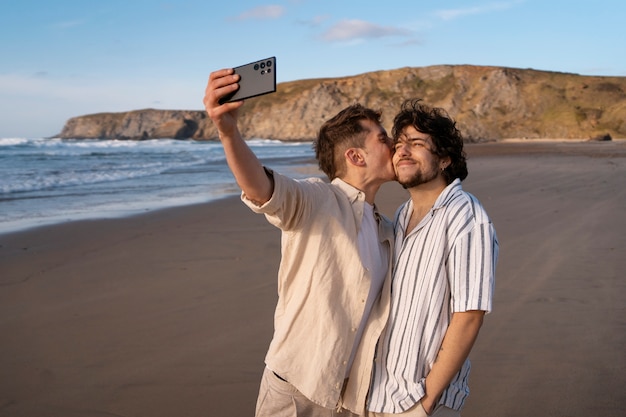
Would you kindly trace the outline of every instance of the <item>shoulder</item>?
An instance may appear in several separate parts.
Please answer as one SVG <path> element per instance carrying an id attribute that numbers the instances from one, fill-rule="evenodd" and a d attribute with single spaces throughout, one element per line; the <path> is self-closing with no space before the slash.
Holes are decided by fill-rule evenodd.
<path id="1" fill-rule="evenodd" d="M 445 210 L 445 220 L 447 233 L 454 240 L 470 235 L 483 230 L 493 230 L 493 225 L 485 209 L 478 199 L 472 194 L 462 190 L 457 190 L 449 200 Z"/>
<path id="2" fill-rule="evenodd" d="M 447 205 L 451 213 L 456 213 L 464 217 L 480 223 L 489 222 L 489 218 L 485 209 L 477 197 L 470 193 L 459 188 L 451 195 Z"/>
<path id="3" fill-rule="evenodd" d="M 319 177 L 311 177 L 303 179 L 294 179 L 274 172 L 274 192 L 270 200 L 272 207 L 287 205 L 293 207 L 295 205 L 303 208 L 308 207 L 308 210 L 322 209 L 325 207 L 331 209 L 336 206 L 349 206 L 353 200 L 352 191 L 344 186 L 329 182 Z"/>
<path id="4" fill-rule="evenodd" d="M 300 191 L 307 192 L 320 192 L 324 193 L 331 192 L 331 188 L 330 184 L 317 177 L 313 177 L 302 179 L 295 179 L 273 171 L 272 174 L 274 178 L 275 186 L 274 194 L 278 195 L 285 194 L 289 194 Z"/>

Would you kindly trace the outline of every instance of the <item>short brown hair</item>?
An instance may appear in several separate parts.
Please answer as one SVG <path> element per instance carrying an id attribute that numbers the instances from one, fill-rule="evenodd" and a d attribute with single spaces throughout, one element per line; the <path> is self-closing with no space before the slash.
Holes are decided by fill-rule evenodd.
<path id="1" fill-rule="evenodd" d="M 382 112 L 364 107 L 360 104 L 354 104 L 342 110 L 332 118 L 324 123 L 319 131 L 317 139 L 313 145 L 318 163 L 320 169 L 332 180 L 345 174 L 346 164 L 343 154 L 345 150 L 351 147 L 356 147 L 363 148 L 366 130 L 361 123 L 362 120 L 370 120 L 380 125 Z"/>

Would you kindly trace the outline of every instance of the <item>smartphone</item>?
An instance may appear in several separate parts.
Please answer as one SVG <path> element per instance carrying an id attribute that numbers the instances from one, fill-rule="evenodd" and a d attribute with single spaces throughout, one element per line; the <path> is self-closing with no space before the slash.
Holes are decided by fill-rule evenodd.
<path id="1" fill-rule="evenodd" d="M 253 97 L 275 92 L 276 90 L 276 57 L 272 57 L 260 60 L 234 68 L 235 73 L 240 75 L 239 85 L 239 89 L 234 92 L 223 97 L 219 101 L 221 105 L 227 102 L 238 101 Z"/>

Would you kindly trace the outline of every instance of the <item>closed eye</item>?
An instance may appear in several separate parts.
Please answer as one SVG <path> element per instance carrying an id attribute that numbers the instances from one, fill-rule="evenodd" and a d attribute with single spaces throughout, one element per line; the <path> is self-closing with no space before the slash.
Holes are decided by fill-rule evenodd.
<path id="1" fill-rule="evenodd" d="M 424 140 L 415 138 L 416 139 L 400 140 L 396 142 L 395 141 L 394 147 L 397 151 L 401 146 L 407 145 L 412 148 L 424 148 L 429 149 L 429 147 L 428 143 Z"/>

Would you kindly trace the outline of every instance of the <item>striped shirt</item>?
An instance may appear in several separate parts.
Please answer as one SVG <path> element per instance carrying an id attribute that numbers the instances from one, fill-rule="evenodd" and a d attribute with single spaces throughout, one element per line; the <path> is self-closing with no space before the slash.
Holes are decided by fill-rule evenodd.
<path id="1" fill-rule="evenodd" d="M 405 411 L 415 405 L 425 394 L 425 380 L 436 358 L 453 313 L 474 310 L 491 311 L 495 269 L 498 253 L 498 243 L 494 227 L 484 209 L 476 198 L 463 190 L 458 178 L 441 193 L 431 210 L 406 237 L 404 232 L 414 209 L 411 199 L 398 209 L 395 221 L 395 264 L 392 281 L 392 294 L 390 315 L 385 329 L 378 343 L 367 409 L 374 412 L 397 413 Z M 467 360 L 444 392 L 439 403 L 459 411 L 469 393 L 467 382 L 471 364 Z"/>

